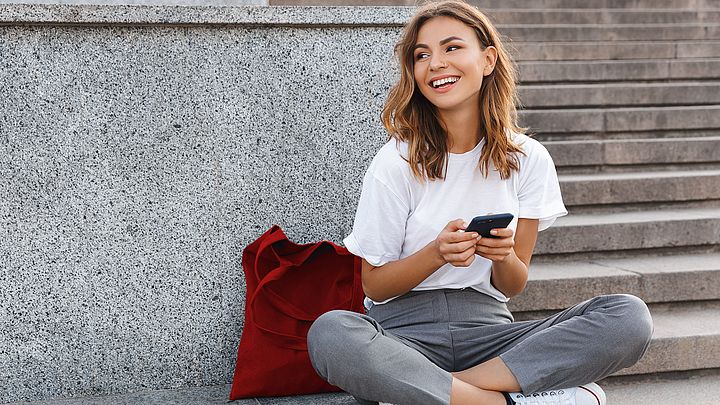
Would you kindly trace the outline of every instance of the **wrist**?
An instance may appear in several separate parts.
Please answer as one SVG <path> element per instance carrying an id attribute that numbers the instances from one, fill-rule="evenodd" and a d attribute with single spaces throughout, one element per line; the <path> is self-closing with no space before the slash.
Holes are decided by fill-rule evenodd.
<path id="1" fill-rule="evenodd" d="M 440 244 L 438 240 L 434 239 L 428 246 L 432 254 L 433 259 L 433 263 L 439 268 L 447 263 L 440 251 Z"/>

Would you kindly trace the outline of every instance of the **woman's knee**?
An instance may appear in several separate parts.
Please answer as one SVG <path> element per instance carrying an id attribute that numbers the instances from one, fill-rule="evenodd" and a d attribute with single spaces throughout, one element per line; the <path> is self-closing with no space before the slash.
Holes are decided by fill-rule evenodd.
<path id="1" fill-rule="evenodd" d="M 623 341 L 626 347 L 632 347 L 636 353 L 637 361 L 644 354 L 651 340 L 653 331 L 653 321 L 646 303 L 636 296 L 625 294 L 620 294 L 612 296 L 621 319 L 621 325 L 616 326 L 623 335 Z"/>
<path id="2" fill-rule="evenodd" d="M 353 312 L 341 310 L 333 310 L 323 314 L 314 321 L 309 330 L 307 336 L 308 354 L 312 364 L 320 375 L 324 377 L 327 375 L 326 369 L 329 361 L 337 362 L 341 361 L 342 353 L 346 352 L 351 341 L 348 335 L 353 331 L 352 327 L 358 320 L 359 314 Z"/>

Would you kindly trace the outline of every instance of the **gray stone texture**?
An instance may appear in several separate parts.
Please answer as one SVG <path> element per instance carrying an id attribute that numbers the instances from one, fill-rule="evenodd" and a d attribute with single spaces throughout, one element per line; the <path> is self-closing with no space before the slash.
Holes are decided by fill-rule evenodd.
<path id="1" fill-rule="evenodd" d="M 672 83 L 622 83 L 531 85 L 523 85 L 519 87 L 520 97 L 525 108 L 580 107 L 588 108 L 592 107 L 635 106 L 671 106 L 675 105 L 686 106 L 701 104 L 720 104 L 720 83 L 710 81 L 690 82 L 681 81 Z M 547 97 L 550 92 L 557 97 Z"/>
<path id="2" fill-rule="evenodd" d="M 720 300 L 720 253 L 708 253 L 680 254 L 676 252 L 671 255 L 636 255 L 626 258 L 617 259 L 601 258 L 583 261 L 569 261 L 545 260 L 540 256 L 531 265 L 528 285 L 521 295 L 512 298 L 508 305 L 513 312 L 556 311 L 601 294 L 616 293 L 625 293 L 637 295 L 648 303 L 676 302 L 702 300 Z M 547 291 L 562 291 L 562 294 L 548 294 Z"/>
<path id="3" fill-rule="evenodd" d="M 588 82 L 646 80 L 663 80 L 672 79 L 677 80 L 688 79 L 699 80 L 716 78 L 717 72 L 720 67 L 720 59 L 693 60 L 687 59 L 653 60 L 567 61 L 533 61 L 519 62 L 520 80 L 524 83 L 573 82 Z"/>
<path id="4" fill-rule="evenodd" d="M 716 162 L 720 161 L 720 148 L 717 147 L 720 137 L 708 137 L 649 139 L 600 140 L 566 141 L 548 141 L 542 142 L 553 158 L 555 165 L 561 170 L 564 166 L 621 165 L 633 165 L 669 163 L 689 163 Z"/>
<path id="5" fill-rule="evenodd" d="M 714 129 L 720 127 L 720 105 L 705 106 L 640 107 L 626 108 L 527 110 L 519 112 L 521 125 L 528 127 L 535 133 L 561 133 L 565 134 L 575 132 L 634 132 L 656 130 L 705 129 Z"/>
<path id="6" fill-rule="evenodd" d="M 597 9 L 601 8 L 618 9 L 683 9 L 700 10 L 710 8 L 719 8 L 720 1 L 716 0 L 468 0 L 468 2 L 482 9 L 550 9 L 554 8 L 567 9 Z M 269 0 L 270 5 L 303 5 L 307 6 L 322 5 L 343 5 L 347 6 L 368 4 L 377 5 L 412 5 L 418 0 Z"/>
<path id="7" fill-rule="evenodd" d="M 293 241 L 306 242 L 329 239 L 339 243 L 350 230 L 364 170 L 386 136 L 379 122 L 379 111 L 394 75 L 390 54 L 399 31 L 395 28 L 338 28 L 107 26 L 5 26 L 0 26 L 0 88 L 3 112 L 0 116 L 0 338 L 0 402 L 68 396 L 100 395 L 148 389 L 226 383 L 231 380 L 243 319 L 245 287 L 240 260 L 242 249 L 275 223 L 281 225 Z"/>
<path id="8" fill-rule="evenodd" d="M 232 6 L 253 5 L 268 6 L 267 0 L 0 0 L 0 4 L 57 4 L 80 5 L 159 5 L 182 6 Z"/>
<path id="9" fill-rule="evenodd" d="M 566 206 L 610 204 L 622 204 L 640 202 L 658 202 L 704 200 L 720 200 L 720 171 L 675 171 L 620 173 L 607 173 L 583 175 L 560 175 L 560 181 L 563 198 Z"/>
<path id="10" fill-rule="evenodd" d="M 699 208 L 695 209 L 647 211 L 639 212 L 623 212 L 607 214 L 575 214 L 565 217 L 559 218 L 554 226 L 540 233 L 534 252 L 536 254 L 582 253 L 668 247 L 679 247 L 701 245 L 717 245 L 720 240 L 720 211 L 716 208 Z"/>

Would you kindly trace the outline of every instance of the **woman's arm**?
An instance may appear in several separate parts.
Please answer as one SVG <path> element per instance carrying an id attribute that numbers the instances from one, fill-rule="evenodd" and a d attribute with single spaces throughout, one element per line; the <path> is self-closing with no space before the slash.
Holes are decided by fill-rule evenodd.
<path id="1" fill-rule="evenodd" d="M 491 283 L 508 298 L 515 296 L 522 292 L 526 285 L 528 277 L 528 270 L 533 251 L 537 238 L 539 220 L 520 218 L 518 222 L 516 235 L 513 241 L 513 232 L 510 228 L 493 230 L 498 238 L 483 238 L 478 241 L 476 247 L 476 253 L 492 261 Z"/>
<path id="2" fill-rule="evenodd" d="M 465 233 L 456 231 L 466 228 L 461 218 L 448 223 L 435 240 L 431 242 L 414 254 L 403 259 L 387 263 L 378 267 L 373 266 L 363 259 L 362 264 L 362 284 L 365 295 L 374 301 L 381 301 L 404 294 L 419 284 L 447 262 L 459 267 L 465 267 L 470 265 L 474 259 L 478 233 Z"/>

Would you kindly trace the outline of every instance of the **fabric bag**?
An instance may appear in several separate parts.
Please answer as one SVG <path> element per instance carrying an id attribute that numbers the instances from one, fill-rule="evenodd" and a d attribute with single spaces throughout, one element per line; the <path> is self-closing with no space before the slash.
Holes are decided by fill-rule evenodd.
<path id="1" fill-rule="evenodd" d="M 279 226 L 275 225 L 245 249 L 242 255 L 242 265 L 246 279 L 246 295 L 245 318 L 230 396 L 231 400 L 243 398 L 270 396 L 280 396 L 341 391 L 320 378 L 311 365 L 307 350 L 307 333 L 313 321 L 322 314 L 331 310 L 340 309 L 364 313 L 363 301 L 364 297 L 361 281 L 361 259 L 353 255 L 346 249 L 328 241 L 306 244 L 297 244 L 289 241 Z"/>

